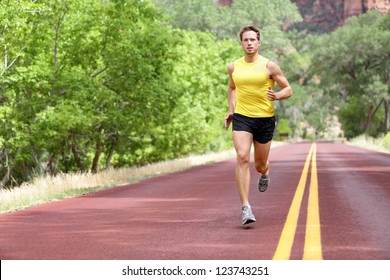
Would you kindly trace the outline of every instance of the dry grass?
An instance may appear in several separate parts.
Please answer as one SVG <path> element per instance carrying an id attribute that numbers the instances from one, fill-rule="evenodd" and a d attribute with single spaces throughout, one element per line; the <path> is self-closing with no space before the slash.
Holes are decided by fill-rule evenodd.
<path id="1" fill-rule="evenodd" d="M 390 153 L 390 150 L 385 147 L 384 142 L 384 137 L 379 138 L 375 138 L 363 135 L 357 137 L 352 139 L 348 142 L 346 143 L 348 144 L 359 147 L 377 151 L 386 153 Z"/>
<path id="2" fill-rule="evenodd" d="M 40 177 L 15 189 L 9 190 L 0 190 L 0 213 L 16 210 L 38 204 L 80 195 L 86 193 L 109 188 L 120 185 L 132 183 L 139 181 L 146 178 L 179 171 L 195 166 L 211 162 L 221 161 L 235 156 L 234 150 L 222 152 L 199 156 L 195 156 L 153 164 L 141 167 L 113 169 L 95 174 L 89 173 L 63 174 L 53 177 Z"/>
<path id="3" fill-rule="evenodd" d="M 196 166 L 208 163 L 221 161 L 235 157 L 235 152 L 233 149 L 224 152 L 207 154 L 207 155 L 194 156 L 152 164 L 141 167 L 114 169 L 100 172 L 97 174 L 87 173 L 63 174 L 53 177 L 41 177 L 37 178 L 31 182 L 22 184 L 20 187 L 9 190 L 0 190 L 0 213 L 17 210 L 39 204 L 81 195 L 87 193 L 122 185 L 137 182 L 143 179 L 184 170 Z M 281 142 L 273 141 L 272 147 L 275 147 L 286 144 Z"/>

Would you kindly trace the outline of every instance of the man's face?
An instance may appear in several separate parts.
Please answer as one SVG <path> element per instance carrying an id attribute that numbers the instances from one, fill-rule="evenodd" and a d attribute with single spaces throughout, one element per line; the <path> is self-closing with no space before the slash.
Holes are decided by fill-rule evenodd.
<path id="1" fill-rule="evenodd" d="M 252 31 L 247 31 L 242 34 L 242 39 L 241 44 L 243 49 L 246 54 L 251 55 L 257 53 L 260 45 L 260 41 L 257 39 L 257 35 L 256 32 Z"/>

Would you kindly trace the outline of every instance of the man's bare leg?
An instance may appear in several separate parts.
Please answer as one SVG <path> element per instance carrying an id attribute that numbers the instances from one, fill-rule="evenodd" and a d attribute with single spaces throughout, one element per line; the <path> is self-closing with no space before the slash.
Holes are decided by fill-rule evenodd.
<path id="1" fill-rule="evenodd" d="M 269 171 L 270 167 L 268 158 L 272 141 L 263 144 L 258 142 L 254 141 L 254 149 L 255 167 L 258 172 L 260 176 L 258 183 L 258 187 L 260 192 L 264 192 L 267 188 L 269 183 Z"/>
<path id="2" fill-rule="evenodd" d="M 234 146 L 236 150 L 237 157 L 236 172 L 236 182 L 238 189 L 241 201 L 243 205 L 249 204 L 249 199 L 250 177 L 250 171 L 249 167 L 250 163 L 250 153 L 251 147 L 253 140 L 252 134 L 244 131 L 233 131 L 233 138 Z"/>
<path id="3" fill-rule="evenodd" d="M 268 159 L 271 145 L 272 141 L 263 144 L 256 141 L 254 141 L 254 155 L 255 167 L 257 171 L 260 175 L 268 174 L 269 168 L 269 163 Z"/>

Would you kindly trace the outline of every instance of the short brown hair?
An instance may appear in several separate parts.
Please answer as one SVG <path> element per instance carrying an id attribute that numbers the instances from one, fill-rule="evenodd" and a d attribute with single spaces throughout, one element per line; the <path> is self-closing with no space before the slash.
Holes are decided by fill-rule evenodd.
<path id="1" fill-rule="evenodd" d="M 260 42 L 260 31 L 258 27 L 257 29 L 257 27 L 253 25 L 248 25 L 250 26 L 244 26 L 241 30 L 239 34 L 240 38 L 240 41 L 242 41 L 242 37 L 244 32 L 251 31 L 252 31 L 256 32 L 257 36 L 257 38 Z"/>

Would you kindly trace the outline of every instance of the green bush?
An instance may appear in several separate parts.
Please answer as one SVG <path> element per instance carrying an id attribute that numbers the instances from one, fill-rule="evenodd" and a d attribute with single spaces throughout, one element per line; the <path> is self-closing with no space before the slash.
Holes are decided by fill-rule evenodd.
<path id="1" fill-rule="evenodd" d="M 291 136 L 292 134 L 292 130 L 287 119 L 280 119 L 278 122 L 276 127 L 277 133 L 275 136 L 275 140 L 282 140 L 287 138 Z"/>
<path id="2" fill-rule="evenodd" d="M 383 140 L 383 145 L 385 148 L 390 150 L 390 130 L 386 135 Z"/>

